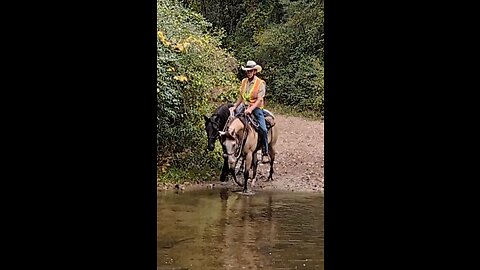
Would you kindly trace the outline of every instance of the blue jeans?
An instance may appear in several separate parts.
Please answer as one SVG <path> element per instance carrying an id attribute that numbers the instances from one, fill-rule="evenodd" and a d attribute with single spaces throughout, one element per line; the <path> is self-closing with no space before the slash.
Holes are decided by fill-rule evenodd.
<path id="1" fill-rule="evenodd" d="M 259 130 L 262 134 L 262 139 L 265 153 L 268 153 L 268 141 L 266 124 L 263 109 L 257 108 L 256 108 L 253 111 L 253 113 L 258 121 L 259 123 L 260 130 Z"/>
<path id="2" fill-rule="evenodd" d="M 236 109 L 235 111 L 235 115 L 238 114 L 243 113 L 244 106 L 245 105 L 241 103 Z"/>

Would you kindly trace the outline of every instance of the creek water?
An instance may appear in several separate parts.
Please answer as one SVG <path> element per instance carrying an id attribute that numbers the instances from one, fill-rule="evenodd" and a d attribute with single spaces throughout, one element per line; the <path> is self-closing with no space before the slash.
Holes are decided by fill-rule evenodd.
<path id="1" fill-rule="evenodd" d="M 216 188 L 190 191 L 169 191 L 159 192 L 157 196 L 157 269 L 319 269 L 324 269 L 323 194 L 276 191 L 257 191 L 249 196 L 227 188 L 215 189 Z"/>

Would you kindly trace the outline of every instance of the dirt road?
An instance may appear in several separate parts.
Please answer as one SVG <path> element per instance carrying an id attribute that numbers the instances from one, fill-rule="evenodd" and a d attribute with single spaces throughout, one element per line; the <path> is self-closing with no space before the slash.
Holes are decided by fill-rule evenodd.
<path id="1" fill-rule="evenodd" d="M 273 189 L 295 191 L 324 192 L 324 125 L 323 121 L 317 121 L 296 117 L 286 116 L 275 114 L 275 118 L 276 124 L 279 130 L 279 136 L 276 147 L 277 153 L 274 166 L 275 172 L 273 176 L 273 181 L 265 182 L 270 168 L 270 164 L 259 164 L 254 189 Z M 229 186 L 238 187 L 231 179 L 225 183 L 218 182 L 218 175 L 213 181 L 192 183 L 187 182 L 176 187 L 182 190 L 187 190 L 199 188 L 215 188 Z M 162 190 L 175 188 L 175 184 L 161 184 L 157 189 Z"/>
<path id="2" fill-rule="evenodd" d="M 315 121 L 302 118 L 279 115 L 278 114 L 274 117 L 279 130 L 279 136 L 276 147 L 277 153 L 274 168 L 275 169 L 274 180 L 270 182 L 264 182 L 268 175 L 269 165 L 264 163 L 258 167 L 258 174 L 256 186 L 260 188 L 271 189 L 280 189 L 296 191 L 323 191 L 324 177 L 324 125 L 323 121 Z"/>

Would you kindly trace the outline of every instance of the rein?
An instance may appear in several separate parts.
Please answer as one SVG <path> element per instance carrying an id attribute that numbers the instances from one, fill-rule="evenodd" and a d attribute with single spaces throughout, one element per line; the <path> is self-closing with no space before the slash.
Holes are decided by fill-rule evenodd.
<path id="1" fill-rule="evenodd" d="M 241 153 L 241 151 L 243 148 L 246 142 L 247 130 L 245 126 L 244 129 L 244 130 L 242 138 L 242 142 L 241 147 L 238 147 L 236 151 L 237 152 L 235 156 L 235 157 L 237 160 Z"/>
<path id="2" fill-rule="evenodd" d="M 245 113 L 244 112 L 245 118 L 243 121 L 241 118 L 237 117 L 242 123 L 244 126 L 244 130 L 243 135 L 241 141 L 242 142 L 240 147 L 237 146 L 237 149 L 232 153 L 227 153 L 229 152 L 225 151 L 227 155 L 234 155 L 235 159 L 239 158 L 241 154 L 241 151 L 245 145 L 248 134 L 248 125 L 250 124 L 256 126 L 254 121 L 253 120 L 251 115 L 245 115 Z M 228 127 L 229 127 L 231 121 L 235 118 L 234 113 L 235 112 L 230 111 L 230 114 L 225 125 L 222 132 L 226 132 Z M 238 146 L 238 144 L 239 140 L 237 139 L 236 140 Z M 245 112 L 245 108 L 244 106 L 244 110 Z"/>
<path id="3" fill-rule="evenodd" d="M 248 123 L 244 123 L 240 118 L 238 118 L 242 123 L 244 126 L 244 130 L 242 138 L 240 147 L 238 147 L 238 144 L 239 140 L 237 139 L 235 139 L 237 143 L 237 147 L 235 151 L 231 153 L 230 153 L 227 151 L 225 151 L 227 155 L 234 155 L 235 159 L 237 159 L 239 158 L 241 154 L 241 150 L 242 150 L 246 142 L 246 140 L 248 133 L 248 127 L 245 125 L 248 125 Z M 233 114 L 233 112 L 231 112 L 229 117 L 224 127 L 223 132 L 227 132 L 226 131 L 231 121 L 235 118 Z"/>
<path id="4" fill-rule="evenodd" d="M 230 114 L 226 122 L 222 131 L 224 132 L 228 129 L 227 128 L 232 120 L 233 120 L 234 116 L 234 114 L 231 110 L 230 113 Z"/>
<path id="5" fill-rule="evenodd" d="M 247 115 L 247 120 L 245 122 L 243 121 L 239 118 L 239 119 L 242 123 L 244 126 L 244 130 L 242 138 L 242 142 L 240 147 L 237 147 L 235 158 L 236 158 L 240 157 L 241 153 L 241 150 L 244 148 L 249 131 L 248 128 L 248 124 L 249 120 Z"/>
<path id="6" fill-rule="evenodd" d="M 227 151 L 225 151 L 226 154 L 230 156 L 230 155 L 234 155 L 235 159 L 237 159 L 239 158 L 241 154 L 241 150 L 242 150 L 245 144 L 246 140 L 246 135 L 247 131 L 245 130 L 242 137 L 242 142 L 240 147 L 237 146 L 235 151 L 231 153 L 230 153 Z M 239 140 L 237 139 L 235 139 L 238 145 Z"/>

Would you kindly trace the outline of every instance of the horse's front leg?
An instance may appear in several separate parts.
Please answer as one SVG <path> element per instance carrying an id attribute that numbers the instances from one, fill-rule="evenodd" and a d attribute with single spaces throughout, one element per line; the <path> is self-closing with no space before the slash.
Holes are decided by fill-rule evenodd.
<path id="1" fill-rule="evenodd" d="M 242 158 L 240 167 L 238 171 L 238 174 L 242 174 L 244 171 L 244 169 L 245 159 Z"/>
<path id="2" fill-rule="evenodd" d="M 267 179 L 267 181 L 273 181 L 273 176 L 274 170 L 273 165 L 274 167 L 275 155 L 276 153 L 274 148 L 270 146 L 271 149 L 269 154 L 270 156 L 270 168 L 269 175 Z"/>
<path id="3" fill-rule="evenodd" d="M 258 163 L 257 152 L 255 151 L 252 155 L 252 166 L 253 170 L 252 183 L 252 187 L 256 186 L 255 185 L 257 171 Z"/>
<path id="4" fill-rule="evenodd" d="M 248 180 L 252 163 L 252 152 L 248 152 L 250 153 L 247 153 L 245 159 L 244 176 L 244 181 L 243 192 L 245 193 L 247 192 L 247 188 Z"/>
<path id="5" fill-rule="evenodd" d="M 226 182 L 227 181 L 226 176 L 227 178 L 229 170 L 228 167 L 228 159 L 224 157 L 224 163 L 222 168 L 222 172 L 220 177 L 220 181 L 222 182 Z"/>

